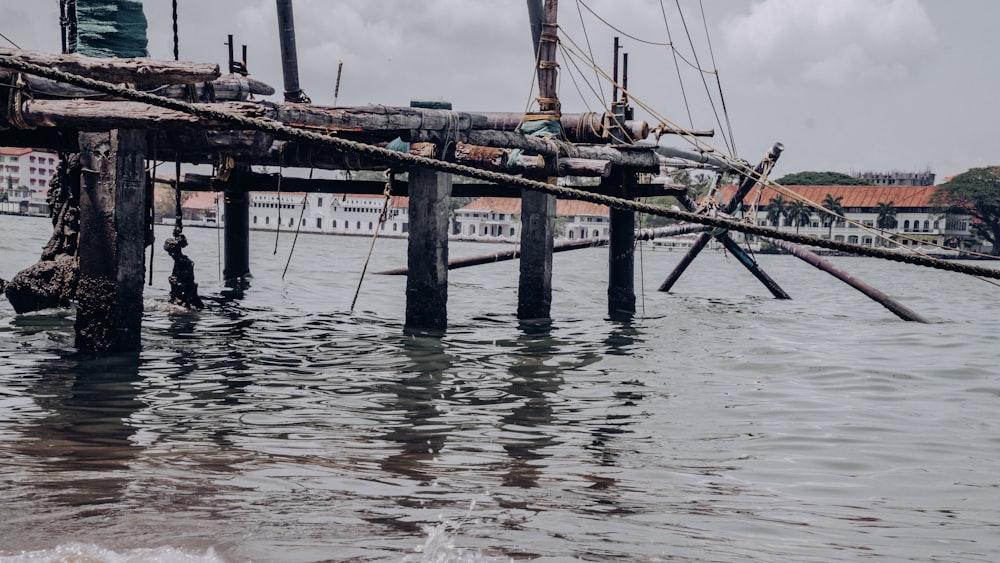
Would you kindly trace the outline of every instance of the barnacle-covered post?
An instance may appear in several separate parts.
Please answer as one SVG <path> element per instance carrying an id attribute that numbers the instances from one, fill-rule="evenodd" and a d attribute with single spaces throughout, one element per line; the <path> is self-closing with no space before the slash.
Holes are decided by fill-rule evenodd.
<path id="1" fill-rule="evenodd" d="M 79 133 L 81 173 L 79 257 L 79 279 L 77 290 L 76 347 L 82 351 L 134 353 L 140 349 L 143 301 L 146 189 L 145 157 L 147 132 L 140 130 L 112 129 L 108 131 Z M 71 50 L 104 57 L 146 55 L 145 19 L 140 3 L 131 1 L 115 3 L 93 1 L 88 3 L 78 2 L 77 34 L 68 39 Z M 104 25 L 108 14 L 113 14 L 112 26 Z"/>

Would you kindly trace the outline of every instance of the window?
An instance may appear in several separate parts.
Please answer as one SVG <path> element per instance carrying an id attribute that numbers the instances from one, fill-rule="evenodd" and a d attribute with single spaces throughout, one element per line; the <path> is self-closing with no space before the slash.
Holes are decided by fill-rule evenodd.
<path id="1" fill-rule="evenodd" d="M 318 207 L 322 207 L 323 205 L 323 199 L 322 197 L 318 197 L 317 200 L 317 205 Z"/>
<path id="2" fill-rule="evenodd" d="M 398 230 L 398 225 L 397 223 L 393 223 L 393 230 L 394 232 Z"/>
<path id="3" fill-rule="evenodd" d="M 288 226 L 290 227 L 294 226 L 294 218 L 289 218 L 289 221 Z"/>
<path id="4" fill-rule="evenodd" d="M 516 228 L 512 227 L 510 229 L 510 235 L 511 237 L 515 236 L 515 229 Z"/>
<path id="5" fill-rule="evenodd" d="M 929 220 L 924 220 L 923 225 L 923 230 L 924 232 L 928 232 L 930 229 L 930 224 Z"/>
<path id="6" fill-rule="evenodd" d="M 336 229 L 337 227 L 337 222 L 338 221 L 334 220 L 332 222 L 332 228 Z"/>
<path id="7" fill-rule="evenodd" d="M 869 245 L 869 246 L 873 244 L 873 238 L 871 237 L 864 237 L 863 240 L 863 244 L 865 245 Z"/>
<path id="8" fill-rule="evenodd" d="M 575 231 L 571 230 L 568 233 L 568 237 L 569 239 L 573 239 L 574 237 L 574 232 Z"/>
<path id="9" fill-rule="evenodd" d="M 476 228 L 474 225 L 470 225 L 469 229 L 469 233 L 470 235 L 474 235 L 476 232 Z"/>
<path id="10" fill-rule="evenodd" d="M 599 231 L 595 229 L 593 232 L 593 238 L 595 238 L 599 237 Z"/>
<path id="11" fill-rule="evenodd" d="M 848 237 L 848 243 L 855 244 L 859 243 L 858 242 L 859 237 L 855 235 L 852 235 Z"/>
<path id="12" fill-rule="evenodd" d="M 318 229 L 322 229 L 322 219 L 321 217 L 317 217 L 316 220 L 316 228 Z"/>
<path id="13" fill-rule="evenodd" d="M 373 222 L 369 222 L 368 225 L 368 230 L 371 231 L 373 230 Z"/>
<path id="14" fill-rule="evenodd" d="M 359 230 L 361 229 L 361 223 L 362 222 L 358 221 L 356 223 L 356 229 Z"/>
<path id="15" fill-rule="evenodd" d="M 252 221 L 254 223 L 252 224 L 257 224 L 258 220 L 258 218 L 255 214 Z"/>
<path id="16" fill-rule="evenodd" d="M 910 222 L 909 220 L 905 220 L 903 226 L 904 232 L 909 230 L 910 228 Z"/>
<path id="17" fill-rule="evenodd" d="M 306 221 L 303 217 L 300 223 L 300 226 L 304 226 L 306 225 Z"/>

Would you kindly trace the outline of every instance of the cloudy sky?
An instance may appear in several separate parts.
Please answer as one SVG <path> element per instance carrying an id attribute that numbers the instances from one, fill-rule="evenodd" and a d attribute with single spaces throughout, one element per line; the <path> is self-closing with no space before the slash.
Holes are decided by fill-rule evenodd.
<path id="1" fill-rule="evenodd" d="M 608 101 L 611 87 L 583 59 L 591 58 L 610 75 L 612 37 L 619 35 L 630 58 L 629 91 L 659 115 L 683 126 L 733 132 L 733 143 L 717 135 L 710 144 L 756 163 L 773 142 L 782 141 L 787 149 L 775 171 L 776 175 L 804 170 L 865 171 L 934 171 L 940 180 L 969 168 L 1000 163 L 1000 112 L 998 100 L 1000 45 L 1000 1 L 983 0 L 707 0 L 561 0 L 560 30 L 566 55 L 560 57 L 560 94 L 565 112 L 596 110 Z M 302 86 L 315 103 L 332 104 L 338 60 L 345 62 L 338 105 L 386 104 L 407 105 L 411 99 L 448 99 L 458 110 L 523 111 L 531 97 L 533 56 L 524 0 L 294 0 Z M 238 45 L 247 43 L 250 74 L 282 90 L 274 0 L 179 0 L 181 58 L 226 63 L 225 35 L 234 33 Z M 24 49 L 59 51 L 58 0 L 0 0 L 0 31 Z M 172 58 L 170 0 L 145 0 L 151 57 Z M 728 116 L 726 124 L 715 73 L 717 67 Z M 637 115 L 655 124 L 659 119 L 641 109 Z"/>

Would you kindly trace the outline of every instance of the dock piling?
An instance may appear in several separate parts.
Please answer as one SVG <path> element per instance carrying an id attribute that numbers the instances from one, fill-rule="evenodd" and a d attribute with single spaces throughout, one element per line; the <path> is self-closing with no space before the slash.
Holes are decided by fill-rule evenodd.
<path id="1" fill-rule="evenodd" d="M 448 267 L 448 240 L 449 208 L 452 179 L 450 175 L 425 168 L 418 167 L 409 171 L 409 203 L 408 272 L 406 286 L 406 300 L 405 327 L 411 329 L 447 330 Z"/>
<path id="2" fill-rule="evenodd" d="M 141 345 L 141 322 L 143 311 L 143 287 L 145 276 L 145 164 L 146 132 L 137 130 L 112 130 L 108 132 L 79 133 L 79 141 L 83 171 L 81 175 L 79 259 L 80 275 L 77 290 L 76 347 L 85 352 L 138 352 Z"/>

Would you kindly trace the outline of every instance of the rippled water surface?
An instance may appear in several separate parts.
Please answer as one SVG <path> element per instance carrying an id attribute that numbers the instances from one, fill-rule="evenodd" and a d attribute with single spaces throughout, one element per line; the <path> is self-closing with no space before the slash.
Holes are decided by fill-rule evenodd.
<path id="1" fill-rule="evenodd" d="M 637 257 L 640 314 L 630 323 L 606 319 L 606 250 L 593 249 L 555 255 L 552 327 L 519 326 L 516 320 L 516 261 L 450 272 L 449 330 L 443 337 L 403 333 L 404 279 L 370 274 L 405 264 L 405 240 L 379 240 L 354 313 L 348 311 L 370 242 L 362 238 L 300 235 L 285 280 L 280 279 L 294 235 L 261 233 L 252 233 L 254 286 L 243 299 L 223 299 L 218 288 L 218 231 L 188 229 L 207 310 L 188 314 L 166 306 L 166 255 L 156 250 L 153 286 L 146 289 L 143 346 L 140 356 L 94 358 L 74 352 L 71 310 L 17 316 L 4 300 L 0 311 L 0 561 L 156 561 L 474 561 L 537 560 L 834 561 L 863 557 L 925 561 L 995 561 L 1000 554 L 1000 380 L 996 361 L 1000 288 L 969 277 L 860 258 L 831 259 L 935 323 L 906 323 L 841 283 L 789 256 L 761 256 L 762 265 L 795 299 L 777 302 L 732 259 L 704 252 L 669 295 L 654 291 L 681 254 L 647 249 Z M 0 216 L 0 278 L 34 263 L 49 231 L 46 220 Z M 452 257 L 489 253 L 505 247 L 452 244 Z"/>

